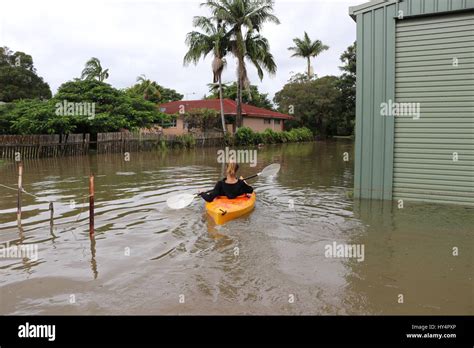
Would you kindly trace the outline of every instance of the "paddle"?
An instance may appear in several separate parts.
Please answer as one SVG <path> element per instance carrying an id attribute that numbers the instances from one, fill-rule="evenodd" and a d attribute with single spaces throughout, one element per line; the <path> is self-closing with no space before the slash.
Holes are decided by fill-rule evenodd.
<path id="1" fill-rule="evenodd" d="M 190 205 L 194 199 L 200 195 L 198 194 L 181 193 L 174 196 L 168 198 L 166 202 L 169 208 L 174 209 L 182 209 Z M 268 177 L 276 175 L 280 169 L 280 164 L 275 163 L 266 167 L 260 172 L 251 176 L 244 178 L 244 180 L 248 180 L 257 177 Z M 205 192 L 208 193 L 212 191 L 212 190 Z"/>

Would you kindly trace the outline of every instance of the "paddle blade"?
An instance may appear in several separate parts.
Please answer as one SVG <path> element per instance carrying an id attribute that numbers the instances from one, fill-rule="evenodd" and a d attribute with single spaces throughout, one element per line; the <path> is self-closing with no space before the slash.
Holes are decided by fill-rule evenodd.
<path id="1" fill-rule="evenodd" d="M 281 166 L 280 165 L 279 163 L 274 163 L 264 168 L 260 174 L 258 175 L 264 177 L 268 177 L 276 175 L 279 171 Z"/>
<path id="2" fill-rule="evenodd" d="M 168 198 L 166 202 L 169 208 L 174 209 L 181 209 L 186 207 L 189 206 L 195 197 L 196 196 L 191 194 L 185 193 L 181 194 L 179 194 Z"/>

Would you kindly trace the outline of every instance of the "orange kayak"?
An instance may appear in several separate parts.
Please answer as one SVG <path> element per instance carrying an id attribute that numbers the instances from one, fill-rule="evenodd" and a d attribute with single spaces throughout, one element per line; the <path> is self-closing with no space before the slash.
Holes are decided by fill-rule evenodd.
<path id="1" fill-rule="evenodd" d="M 206 209 L 208 214 L 212 217 L 216 224 L 220 225 L 246 214 L 254 209 L 256 198 L 255 192 L 253 192 L 248 198 L 247 195 L 241 195 L 234 199 L 230 199 L 224 196 L 220 196 L 215 198 L 212 202 L 206 202 Z"/>

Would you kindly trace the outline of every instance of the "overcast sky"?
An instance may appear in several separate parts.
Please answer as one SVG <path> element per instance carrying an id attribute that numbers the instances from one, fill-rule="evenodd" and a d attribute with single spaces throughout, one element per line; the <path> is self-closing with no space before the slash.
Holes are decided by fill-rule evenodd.
<path id="1" fill-rule="evenodd" d="M 183 67 L 182 60 L 187 48 L 184 44 L 186 33 L 193 30 L 192 19 L 194 15 L 208 15 L 207 9 L 199 6 L 202 0 L 13 0 L 1 0 L 0 21 L 0 45 L 32 55 L 37 72 L 50 86 L 54 94 L 63 82 L 79 77 L 86 61 L 91 57 L 99 58 L 104 68 L 109 68 L 110 78 L 106 81 L 116 88 L 124 88 L 134 84 L 138 75 L 142 74 L 166 87 L 174 88 L 188 99 L 199 99 L 208 92 L 207 83 L 212 82 L 211 57 L 194 66 Z M 348 7 L 367 2 L 363 0 L 275 0 L 275 14 L 281 21 L 281 25 L 265 24 L 262 34 L 269 39 L 271 51 L 279 69 L 274 77 L 266 75 L 261 82 L 252 66 L 248 67 L 251 83 L 257 85 L 262 92 L 269 93 L 271 98 L 285 84 L 292 73 L 306 71 L 305 59 L 289 57 L 292 53 L 286 49 L 293 44 L 292 39 L 303 35 L 306 30 L 312 39 L 318 39 L 331 48 L 312 61 L 317 76 L 339 75 L 340 55 L 355 40 L 356 30 L 355 22 L 348 16 Z M 235 81 L 236 61 L 229 57 L 227 67 L 223 75 L 223 82 Z"/>

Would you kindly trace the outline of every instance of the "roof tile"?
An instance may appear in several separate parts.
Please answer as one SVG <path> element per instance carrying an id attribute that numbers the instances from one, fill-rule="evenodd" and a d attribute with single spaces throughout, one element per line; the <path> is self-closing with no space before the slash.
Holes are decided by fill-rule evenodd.
<path id="1" fill-rule="evenodd" d="M 174 114 L 179 113 L 181 106 L 184 106 L 184 111 L 189 111 L 195 109 L 213 109 L 220 112 L 220 99 L 206 99 L 204 100 L 186 100 L 176 101 L 160 104 L 158 107 L 164 112 L 168 114 Z M 243 103 L 242 106 L 242 115 L 248 117 L 270 118 L 289 119 L 293 119 L 293 117 L 289 115 L 266 109 Z M 237 104 L 234 100 L 228 99 L 224 99 L 224 111 L 225 115 L 236 115 Z"/>

